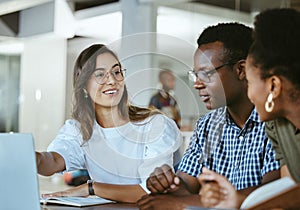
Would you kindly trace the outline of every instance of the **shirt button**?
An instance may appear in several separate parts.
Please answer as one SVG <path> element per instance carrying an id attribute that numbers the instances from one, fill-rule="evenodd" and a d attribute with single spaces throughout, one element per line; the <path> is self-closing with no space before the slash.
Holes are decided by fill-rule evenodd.
<path id="1" fill-rule="evenodd" d="M 242 140 L 245 138 L 243 136 L 239 136 L 239 140 L 243 141 Z"/>

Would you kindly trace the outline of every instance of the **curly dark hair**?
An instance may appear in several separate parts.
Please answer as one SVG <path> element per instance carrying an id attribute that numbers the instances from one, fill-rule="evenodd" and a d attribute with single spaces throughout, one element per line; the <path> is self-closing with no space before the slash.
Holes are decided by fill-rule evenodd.
<path id="1" fill-rule="evenodd" d="M 254 24 L 255 27 L 253 35 L 254 39 L 254 43 L 250 49 L 249 53 L 253 59 L 254 65 L 258 66 L 261 70 L 261 78 L 264 79 L 269 77 L 272 75 L 279 75 L 283 76 L 289 80 L 300 90 L 300 52 L 299 54 L 300 46 L 300 12 L 293 9 L 284 8 L 280 9 L 271 9 L 263 12 L 256 16 Z"/>
<path id="2" fill-rule="evenodd" d="M 246 59 L 249 49 L 252 43 L 252 29 L 249 27 L 239 23 L 233 22 L 231 23 L 220 23 L 216 25 L 210 26 L 208 27 L 202 32 L 197 41 L 198 47 L 202 45 L 218 41 L 223 43 L 225 50 L 225 54 L 224 59 L 228 62 L 239 61 L 237 60 Z"/>

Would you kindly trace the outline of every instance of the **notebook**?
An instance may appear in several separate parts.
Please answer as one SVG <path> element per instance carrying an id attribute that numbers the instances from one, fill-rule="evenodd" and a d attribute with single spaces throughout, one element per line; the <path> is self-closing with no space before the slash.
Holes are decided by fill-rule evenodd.
<path id="1" fill-rule="evenodd" d="M 40 210 L 38 179 L 37 172 L 35 155 L 33 138 L 31 134 L 15 133 L 0 133 L 0 190 L 0 209 L 11 210 L 29 209 L 32 210 Z"/>

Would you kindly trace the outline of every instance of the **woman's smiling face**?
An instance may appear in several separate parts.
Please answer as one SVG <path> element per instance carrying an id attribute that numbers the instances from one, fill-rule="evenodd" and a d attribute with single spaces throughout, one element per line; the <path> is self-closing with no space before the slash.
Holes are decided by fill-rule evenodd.
<path id="1" fill-rule="evenodd" d="M 260 69 L 253 64 L 253 59 L 250 54 L 247 58 L 246 63 L 246 76 L 248 84 L 248 89 L 247 93 L 250 100 L 255 106 L 257 111 L 259 114 L 261 120 L 264 121 L 269 120 L 270 116 L 270 114 L 269 113 L 265 111 L 265 103 L 269 94 L 269 91 L 267 85 L 267 79 L 265 80 L 262 79 L 260 73 Z"/>
<path id="2" fill-rule="evenodd" d="M 114 72 L 118 72 L 119 70 L 121 74 L 121 67 L 119 62 L 112 54 L 108 53 L 104 53 L 97 56 L 96 60 L 96 64 L 95 68 L 99 70 L 106 71 L 104 76 L 106 80 L 103 84 L 98 84 L 96 80 L 96 76 L 95 71 L 91 76 L 88 81 L 87 86 L 87 90 L 91 98 L 95 105 L 95 106 L 106 107 L 106 108 L 115 107 L 119 104 L 121 99 L 124 92 L 124 88 L 125 84 L 124 80 L 120 81 L 117 81 L 112 74 Z"/>

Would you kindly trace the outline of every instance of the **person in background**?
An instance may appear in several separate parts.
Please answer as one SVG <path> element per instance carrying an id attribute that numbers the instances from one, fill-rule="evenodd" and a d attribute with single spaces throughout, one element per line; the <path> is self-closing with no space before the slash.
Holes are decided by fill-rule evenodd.
<path id="1" fill-rule="evenodd" d="M 74 103 L 72 113 L 72 119 L 67 120 L 56 137 L 49 146 L 46 152 L 36 152 L 37 165 L 39 174 L 48 176 L 58 172 L 87 169 L 91 180 L 84 184 L 66 191 L 47 194 L 43 196 L 81 196 L 96 195 L 108 199 L 121 202 L 136 202 L 140 197 L 148 192 L 145 183 L 146 179 L 157 164 L 162 163 L 173 164 L 173 153 L 180 145 L 181 141 L 180 133 L 174 121 L 165 116 L 158 111 L 131 105 L 128 100 L 128 95 L 124 79 L 125 72 L 115 53 L 102 44 L 95 44 L 82 51 L 76 61 L 73 77 L 74 97 Z"/>
<path id="2" fill-rule="evenodd" d="M 273 144 L 276 154 L 276 159 L 280 161 L 280 167 L 281 177 L 287 176 L 292 178 L 295 182 L 300 183 L 300 168 L 299 166 L 300 154 L 300 56 L 299 52 L 300 46 L 300 12 L 292 9 L 273 9 L 262 12 L 255 18 L 254 41 L 247 58 L 246 67 L 246 77 L 248 81 L 248 96 L 255 106 L 262 121 L 268 121 L 266 124 L 266 131 Z M 200 191 L 202 201 L 206 206 L 210 206 L 226 208 L 238 208 L 246 196 L 235 190 L 225 177 L 205 168 L 205 172 L 199 178 L 199 182 L 203 183 L 209 180 L 215 182 L 206 184 L 204 188 Z M 300 206 L 296 206 L 298 210 Z"/>
<path id="3" fill-rule="evenodd" d="M 147 186 L 152 194 L 145 196 L 138 201 L 140 209 L 167 209 L 174 205 L 178 209 L 182 209 L 186 206 L 202 206 L 198 193 L 202 186 L 197 178 L 202 172 L 203 167 L 213 170 L 228 178 L 235 188 L 244 194 L 250 194 L 257 186 L 279 178 L 279 164 L 275 159 L 275 153 L 272 149 L 272 145 L 265 132 L 264 123 L 259 120 L 258 113 L 247 96 L 247 83 L 245 79 L 245 68 L 248 51 L 252 43 L 252 29 L 239 23 L 220 23 L 220 24 L 208 27 L 202 32 L 197 41 L 198 47 L 194 55 L 194 70 L 189 72 L 190 79 L 194 82 L 194 86 L 206 108 L 212 111 L 200 118 L 195 126 L 194 133 L 190 140 L 190 144 L 181 161 L 177 173 L 173 173 L 172 166 L 164 165 L 153 172 L 147 180 Z"/>
<path id="4" fill-rule="evenodd" d="M 159 82 L 161 86 L 160 90 L 154 95 L 151 98 L 149 103 L 149 107 L 152 108 L 156 108 L 160 110 L 169 117 L 174 120 L 179 128 L 180 128 L 181 116 L 179 108 L 177 103 L 174 97 L 174 90 L 176 82 L 176 78 L 171 70 L 164 69 L 166 70 L 161 70 L 159 73 Z"/>

